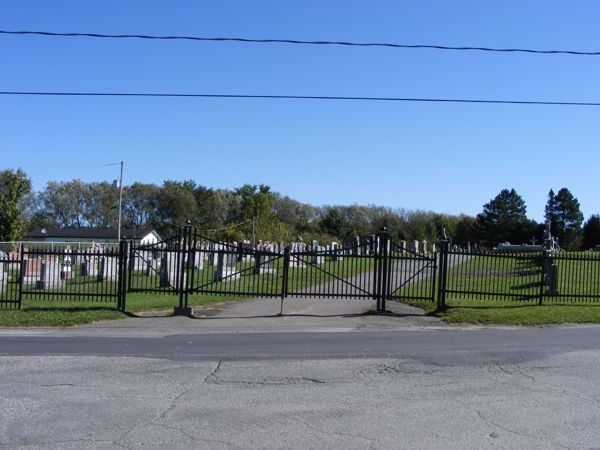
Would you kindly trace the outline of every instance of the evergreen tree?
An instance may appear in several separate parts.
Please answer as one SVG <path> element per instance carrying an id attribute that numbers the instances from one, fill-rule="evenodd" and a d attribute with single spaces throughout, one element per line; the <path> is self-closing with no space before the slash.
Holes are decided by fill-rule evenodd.
<path id="1" fill-rule="evenodd" d="M 548 197 L 547 203 L 545 207 L 545 214 L 544 216 L 546 221 L 550 221 L 551 225 L 551 233 L 555 236 L 557 232 L 558 214 L 556 196 L 552 188 L 549 192 Z"/>
<path id="2" fill-rule="evenodd" d="M 580 209 L 580 205 L 578 201 L 567 188 L 562 188 L 557 193 L 555 199 L 555 218 L 556 222 L 554 235 L 558 238 L 559 243 L 562 248 L 573 250 L 579 248 L 580 244 L 580 236 L 581 228 L 584 218 Z"/>
<path id="3" fill-rule="evenodd" d="M 582 241 L 582 246 L 584 250 L 591 249 L 600 244 L 600 215 L 592 215 L 588 220 L 583 226 Z"/>
<path id="4" fill-rule="evenodd" d="M 526 206 L 524 201 L 518 193 L 513 189 L 504 189 L 493 199 L 483 207 L 483 212 L 477 216 L 477 223 L 481 240 L 484 245 L 490 246 L 494 246 L 502 242 L 520 243 L 528 239 L 527 233 L 529 232 L 529 222 L 526 216 Z"/>

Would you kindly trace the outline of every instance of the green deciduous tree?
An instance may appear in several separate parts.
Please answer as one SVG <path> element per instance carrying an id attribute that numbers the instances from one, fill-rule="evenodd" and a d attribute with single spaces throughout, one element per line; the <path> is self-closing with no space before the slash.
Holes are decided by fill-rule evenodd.
<path id="1" fill-rule="evenodd" d="M 195 216 L 197 212 L 197 206 L 194 194 L 194 187 L 188 183 L 169 180 L 164 182 L 158 193 L 156 219 L 155 225 L 160 232 L 166 235 L 175 232 L 178 226 L 185 226 L 188 220 L 192 220 Z"/>
<path id="2" fill-rule="evenodd" d="M 21 203 L 24 198 L 31 190 L 31 182 L 23 170 L 19 169 L 17 171 L 7 170 L 0 172 L 0 241 L 15 241 L 19 240 L 23 237 L 25 230 L 25 221 L 22 215 Z"/>

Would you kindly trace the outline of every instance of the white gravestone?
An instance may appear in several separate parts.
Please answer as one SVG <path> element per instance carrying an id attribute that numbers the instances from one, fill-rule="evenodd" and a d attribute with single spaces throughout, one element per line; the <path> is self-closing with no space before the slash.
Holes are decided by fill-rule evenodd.
<path id="1" fill-rule="evenodd" d="M 37 288 L 44 290 L 59 289 L 63 287 L 64 283 L 63 279 L 61 277 L 61 268 L 59 262 L 57 258 L 53 258 L 52 260 L 46 261 L 41 263 L 40 277 L 37 283 Z"/>
<path id="2" fill-rule="evenodd" d="M 303 244 L 299 242 L 295 242 L 291 244 L 291 249 L 290 262 L 289 267 L 305 268 L 305 263 L 303 259 L 303 255 L 294 256 L 294 253 L 303 252 Z"/>

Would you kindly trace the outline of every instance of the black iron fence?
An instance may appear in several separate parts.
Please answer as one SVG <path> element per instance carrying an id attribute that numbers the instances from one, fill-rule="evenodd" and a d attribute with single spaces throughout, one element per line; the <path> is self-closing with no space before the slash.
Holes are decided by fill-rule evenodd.
<path id="1" fill-rule="evenodd" d="M 552 302 L 563 302 L 580 303 L 600 301 L 600 252 L 534 251 L 511 252 L 497 251 L 466 251 L 458 249 L 451 249 L 449 243 L 443 243 L 440 255 L 440 284 L 438 292 L 438 302 L 440 306 L 445 305 L 447 299 L 487 301 L 520 301 L 541 304 Z"/>
<path id="2" fill-rule="evenodd" d="M 23 302 L 28 300 L 62 302 L 86 301 L 108 303 L 121 310 L 125 310 L 126 292 L 124 283 L 127 275 L 125 263 L 128 243 L 124 241 L 110 246 L 96 246 L 83 250 L 73 251 L 67 244 L 54 249 L 47 245 L 23 246 L 17 251 L 6 254 L 0 258 L 0 308 L 21 308 Z"/>
<path id="3" fill-rule="evenodd" d="M 189 295 L 221 295 L 225 296 L 342 298 L 374 299 L 379 310 L 385 309 L 387 300 L 436 302 L 442 308 L 448 300 L 517 301 L 537 303 L 558 302 L 586 303 L 600 301 L 600 252 L 534 252 L 466 251 L 453 247 L 446 240 L 440 243 L 439 251 L 413 246 L 409 251 L 405 242 L 392 240 L 386 233 L 358 238 L 344 245 L 333 243 L 324 247 L 317 242 L 288 244 L 263 242 L 253 245 L 248 242 L 235 243 L 212 240 L 189 227 L 184 227 L 174 236 L 158 243 L 143 245 L 130 242 L 73 250 L 67 244 L 48 246 L 21 246 L 18 251 L 0 254 L 0 308 L 20 308 L 24 301 L 101 302 L 125 311 L 127 294 L 139 292 L 178 295 L 180 308 L 188 308 Z"/>

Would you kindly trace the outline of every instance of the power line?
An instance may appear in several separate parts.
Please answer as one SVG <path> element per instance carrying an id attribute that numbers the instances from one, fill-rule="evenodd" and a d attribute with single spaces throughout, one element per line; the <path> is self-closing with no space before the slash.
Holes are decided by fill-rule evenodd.
<path id="1" fill-rule="evenodd" d="M 72 38 L 83 37 L 95 38 L 124 39 L 167 40 L 181 40 L 215 42 L 229 42 L 263 44 L 284 44 L 307 45 L 343 46 L 360 47 L 378 47 L 402 49 L 428 49 L 458 51 L 469 51 L 540 54 L 556 54 L 586 56 L 600 56 L 600 51 L 593 51 L 589 52 L 568 50 L 545 50 L 521 48 L 501 48 L 466 46 L 455 46 L 420 44 L 406 44 L 371 42 L 331 41 L 315 40 L 276 39 L 266 38 L 214 37 L 171 35 L 114 34 L 53 32 L 39 31 L 20 31 L 0 30 L 0 34 L 11 35 L 31 35 L 55 37 L 68 37 Z"/>
<path id="2" fill-rule="evenodd" d="M 578 106 L 600 106 L 600 102 L 549 101 L 505 100 L 481 99 L 437 98 L 420 98 L 386 97 L 340 96 L 280 95 L 225 94 L 167 93 L 160 93 L 130 92 L 126 93 L 104 92 L 45 92 L 23 91 L 0 91 L 0 95 L 27 96 L 44 96 L 105 97 L 151 97 L 174 98 L 204 98 L 227 99 L 256 99 L 279 100 L 316 100 L 339 101 L 370 101 L 403 102 L 448 103 L 497 104 L 528 105 Z"/>

